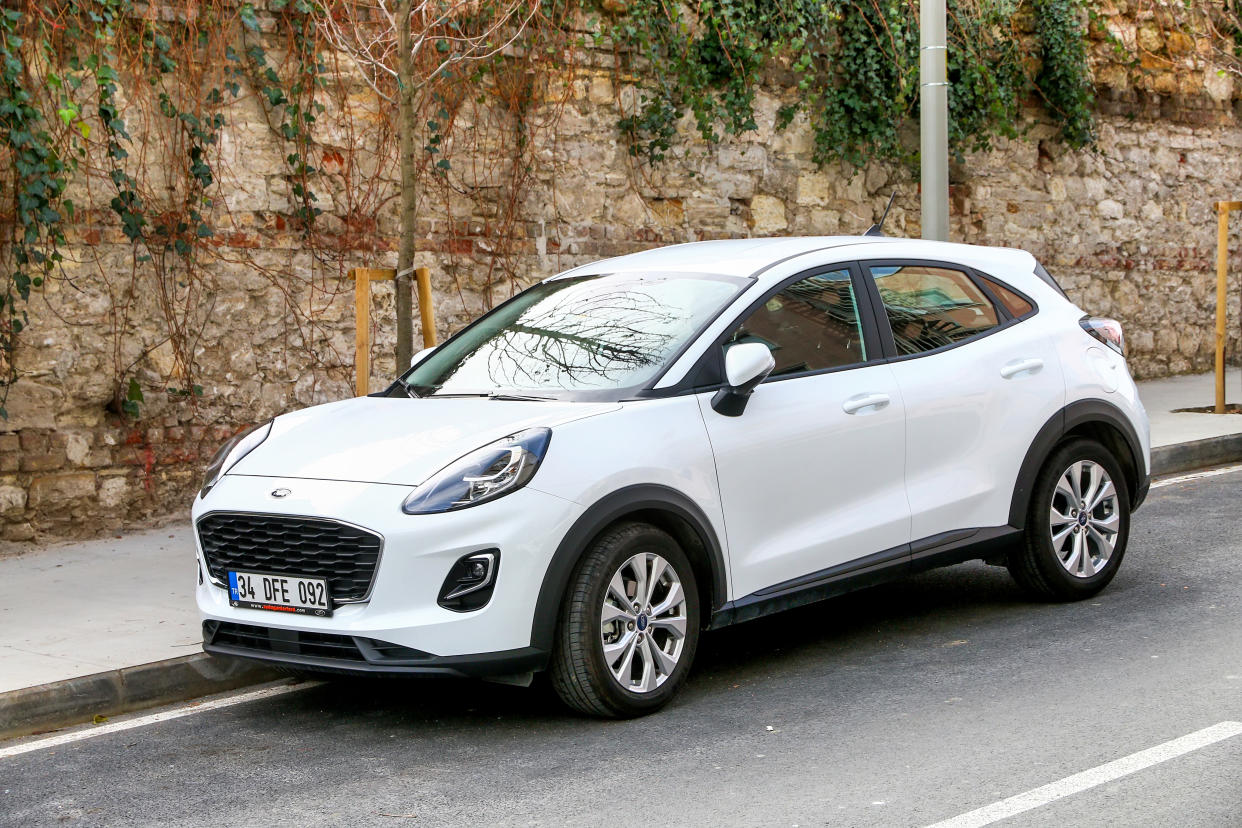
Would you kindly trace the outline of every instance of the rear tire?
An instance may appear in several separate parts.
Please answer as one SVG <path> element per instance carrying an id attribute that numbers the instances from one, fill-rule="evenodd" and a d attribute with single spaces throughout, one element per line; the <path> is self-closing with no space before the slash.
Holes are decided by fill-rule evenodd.
<path id="1" fill-rule="evenodd" d="M 1058 447 L 1045 463 L 1037 478 L 1027 515 L 1023 541 L 1009 553 L 1008 569 L 1019 585 L 1032 596 L 1045 600 L 1069 601 L 1090 598 L 1105 588 L 1117 573 L 1126 549 L 1130 520 L 1130 497 L 1123 470 L 1114 456 L 1101 443 L 1085 438 L 1075 438 Z"/>
<path id="2" fill-rule="evenodd" d="M 561 611 L 549 674 L 554 689 L 565 704 L 588 715 L 613 718 L 629 718 L 653 713 L 671 701 L 686 679 L 694 656 L 700 630 L 700 603 L 693 570 L 684 552 L 670 535 L 647 523 L 624 523 L 606 531 L 587 551 L 573 572 Z"/>

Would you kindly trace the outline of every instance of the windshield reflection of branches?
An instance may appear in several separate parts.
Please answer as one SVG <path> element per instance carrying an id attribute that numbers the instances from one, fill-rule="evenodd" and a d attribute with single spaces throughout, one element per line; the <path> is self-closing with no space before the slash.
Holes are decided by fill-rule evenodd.
<path id="1" fill-rule="evenodd" d="M 639 289 L 616 289 L 575 302 L 561 301 L 536 304 L 479 349 L 486 356 L 488 376 L 495 387 L 525 388 L 556 387 L 567 389 L 624 385 L 627 377 L 660 364 L 690 313 L 661 303 L 654 295 Z"/>

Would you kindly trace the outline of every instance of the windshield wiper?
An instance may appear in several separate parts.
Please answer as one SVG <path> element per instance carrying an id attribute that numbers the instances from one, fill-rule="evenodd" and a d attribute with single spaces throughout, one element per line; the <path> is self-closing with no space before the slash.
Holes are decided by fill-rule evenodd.
<path id="1" fill-rule="evenodd" d="M 424 386 L 419 386 L 413 383 L 407 383 L 401 380 L 397 380 L 408 397 L 417 399 L 426 395 L 423 392 Z"/>
<path id="2" fill-rule="evenodd" d="M 484 398 L 503 401 L 555 401 L 556 397 L 522 394 L 497 391 L 485 392 L 457 392 L 439 393 L 426 386 L 418 386 L 410 385 L 405 387 L 410 396 L 421 398 Z M 429 393 L 419 393 L 420 389 Z"/>
<path id="3" fill-rule="evenodd" d="M 492 392 L 486 395 L 490 399 L 508 401 L 545 401 L 554 400 L 554 397 L 496 392 Z"/>

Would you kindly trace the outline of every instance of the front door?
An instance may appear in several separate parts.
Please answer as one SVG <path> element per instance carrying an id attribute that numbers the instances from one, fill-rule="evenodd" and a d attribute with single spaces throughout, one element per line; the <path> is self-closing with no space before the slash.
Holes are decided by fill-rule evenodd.
<path id="1" fill-rule="evenodd" d="M 755 390 L 741 416 L 725 416 L 711 408 L 711 392 L 698 397 L 713 449 L 730 551 L 733 598 L 890 549 L 895 559 L 904 557 L 911 520 L 903 480 L 905 444 L 904 405 L 891 369 L 865 347 L 855 283 L 848 268 L 799 275 L 757 303 L 721 347 L 759 340 L 771 349 L 777 365 L 768 379 Z"/>

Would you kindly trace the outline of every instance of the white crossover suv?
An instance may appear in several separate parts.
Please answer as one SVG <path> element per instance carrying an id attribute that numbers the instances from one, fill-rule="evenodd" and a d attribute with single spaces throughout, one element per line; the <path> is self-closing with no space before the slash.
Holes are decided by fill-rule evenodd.
<path id="1" fill-rule="evenodd" d="M 480 676 L 522 681 L 544 669 L 565 703 L 589 714 L 632 717 L 661 708 L 686 681 L 700 633 L 926 569 L 976 559 L 1007 567 L 1019 584 L 1041 599 L 1073 600 L 1096 594 L 1115 576 L 1125 551 L 1131 515 L 1149 486 L 1149 425 L 1126 364 L 1120 325 L 1083 314 L 1030 254 L 1023 251 L 868 236 L 714 241 L 662 248 L 579 267 L 530 287 L 414 361 L 412 368 L 383 392 L 285 414 L 233 438 L 214 459 L 193 509 L 200 571 L 197 591 L 206 650 L 312 671 Z"/>

